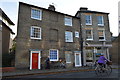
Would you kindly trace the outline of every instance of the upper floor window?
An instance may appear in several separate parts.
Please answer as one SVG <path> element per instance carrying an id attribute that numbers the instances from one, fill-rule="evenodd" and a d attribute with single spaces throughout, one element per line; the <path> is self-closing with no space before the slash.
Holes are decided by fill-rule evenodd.
<path id="1" fill-rule="evenodd" d="M 103 16 L 97 16 L 98 24 L 100 26 L 104 26 L 104 23 Z"/>
<path id="2" fill-rule="evenodd" d="M 58 61 L 58 50 L 56 49 L 50 49 L 49 53 L 50 57 L 50 61 Z"/>
<path id="3" fill-rule="evenodd" d="M 86 15 L 86 25 L 92 25 L 92 20 L 91 15 Z"/>
<path id="4" fill-rule="evenodd" d="M 75 37 L 79 38 L 79 32 L 77 31 L 75 31 Z"/>
<path id="5" fill-rule="evenodd" d="M 41 39 L 41 28 L 36 26 L 32 26 L 31 29 L 31 36 L 30 34 L 31 39 Z"/>
<path id="6" fill-rule="evenodd" d="M 93 31 L 91 30 L 86 30 L 86 40 L 93 40 Z"/>
<path id="7" fill-rule="evenodd" d="M 73 42 L 73 33 L 69 31 L 65 31 L 65 42 Z"/>
<path id="8" fill-rule="evenodd" d="M 98 30 L 99 41 L 100 40 L 101 41 L 105 40 L 105 34 L 104 30 Z"/>
<path id="9" fill-rule="evenodd" d="M 31 18 L 35 19 L 42 20 L 42 10 L 33 8 L 31 10 Z"/>
<path id="10" fill-rule="evenodd" d="M 72 17 L 65 16 L 64 21 L 65 21 L 65 25 L 68 26 L 72 26 Z"/>

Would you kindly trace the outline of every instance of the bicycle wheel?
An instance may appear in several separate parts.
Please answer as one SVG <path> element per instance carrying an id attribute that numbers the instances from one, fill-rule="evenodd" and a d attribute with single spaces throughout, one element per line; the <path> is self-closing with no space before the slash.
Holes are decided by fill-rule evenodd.
<path id="1" fill-rule="evenodd" d="M 103 72 L 102 67 L 101 66 L 97 66 L 95 69 L 95 72 L 97 76 L 102 76 Z"/>
<path id="2" fill-rule="evenodd" d="M 106 69 L 107 76 L 108 75 L 110 75 L 112 71 L 112 70 L 111 66 L 108 65 Z"/>

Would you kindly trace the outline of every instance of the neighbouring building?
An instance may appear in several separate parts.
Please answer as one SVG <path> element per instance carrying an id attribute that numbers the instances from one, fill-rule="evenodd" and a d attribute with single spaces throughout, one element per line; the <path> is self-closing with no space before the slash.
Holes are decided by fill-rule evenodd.
<path id="1" fill-rule="evenodd" d="M 1 46 L 0 47 L 0 54 L 2 54 L 2 60 L 3 64 L 6 63 L 7 59 L 5 59 L 6 56 L 5 55 L 9 54 L 10 44 L 10 39 L 11 37 L 9 36 L 14 34 L 14 33 L 10 27 L 10 26 L 14 26 L 14 24 L 10 19 L 3 11 L 0 7 L 0 45 L 3 45 Z"/>
<path id="2" fill-rule="evenodd" d="M 109 25 L 109 20 L 108 15 L 109 13 L 95 11 L 87 10 L 89 9 L 85 7 L 81 7 L 79 11 L 76 13 L 76 17 L 79 17 L 80 19 L 81 29 L 82 33 L 82 37 L 81 39 L 83 43 L 83 50 L 82 52 L 84 60 L 83 61 L 85 66 L 87 64 L 96 62 L 101 54 L 101 53 L 105 53 L 104 54 L 109 60 L 109 48 L 112 47 L 111 39 L 111 35 Z"/>
<path id="3" fill-rule="evenodd" d="M 55 11 L 55 7 L 53 5 L 49 5 L 48 9 L 47 9 L 32 5 L 21 2 L 19 4 L 18 20 L 18 24 L 16 42 L 15 64 L 15 67 L 18 68 L 26 68 L 31 70 L 34 69 L 41 69 L 41 66 L 44 70 L 45 66 L 45 61 L 48 56 L 50 56 L 51 66 L 53 66 L 59 62 L 59 60 L 61 60 L 65 62 L 67 68 L 76 67 L 80 67 L 81 65 L 81 60 L 80 35 L 81 37 L 80 30 L 80 25 L 79 18 L 70 15 Z"/>
<path id="4" fill-rule="evenodd" d="M 112 42 L 112 48 L 110 48 L 110 52 L 111 60 L 113 63 L 114 64 L 118 64 L 120 57 L 119 53 L 120 47 L 119 43 L 120 45 L 120 33 L 117 37 L 113 37 Z"/>

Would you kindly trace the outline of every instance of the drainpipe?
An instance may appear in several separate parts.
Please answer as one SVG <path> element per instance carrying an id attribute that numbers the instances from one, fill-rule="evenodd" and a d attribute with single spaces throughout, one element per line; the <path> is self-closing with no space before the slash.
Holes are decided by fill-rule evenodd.
<path id="1" fill-rule="evenodd" d="M 81 19 L 81 13 L 79 12 L 80 17 L 79 17 L 80 29 L 80 35 L 81 33 L 80 37 L 81 35 L 80 40 L 80 44 L 81 46 L 80 45 L 81 55 L 81 60 L 82 66 L 84 66 L 84 62 L 83 53 L 83 43 L 82 32 Z"/>

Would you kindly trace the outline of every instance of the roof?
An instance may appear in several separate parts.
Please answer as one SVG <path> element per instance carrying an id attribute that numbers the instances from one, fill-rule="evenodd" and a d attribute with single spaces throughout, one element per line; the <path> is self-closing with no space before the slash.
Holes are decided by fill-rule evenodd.
<path id="1" fill-rule="evenodd" d="M 1 24 L 2 22 L 2 25 L 6 27 L 12 34 L 15 34 L 9 26 L 7 26 L 4 22 L 3 23 L 1 19 L 0 22 Z"/>
<path id="2" fill-rule="evenodd" d="M 26 5 L 37 8 L 45 10 L 52 12 L 53 12 L 64 15 L 68 16 L 79 19 L 78 17 L 67 14 L 55 11 L 54 11 L 44 8 L 33 5 L 22 2 L 19 2 L 19 4 L 23 4 Z"/>
<path id="3" fill-rule="evenodd" d="M 76 12 L 75 16 L 79 13 L 96 13 L 105 14 L 109 14 L 109 13 L 96 11 L 86 10 L 84 11 L 77 11 L 77 14 Z"/>
<path id="4" fill-rule="evenodd" d="M 9 24 L 14 25 L 15 25 L 10 19 L 4 12 L 0 7 L 0 15 L 2 15 L 2 17 L 3 17 L 7 20 Z"/>

